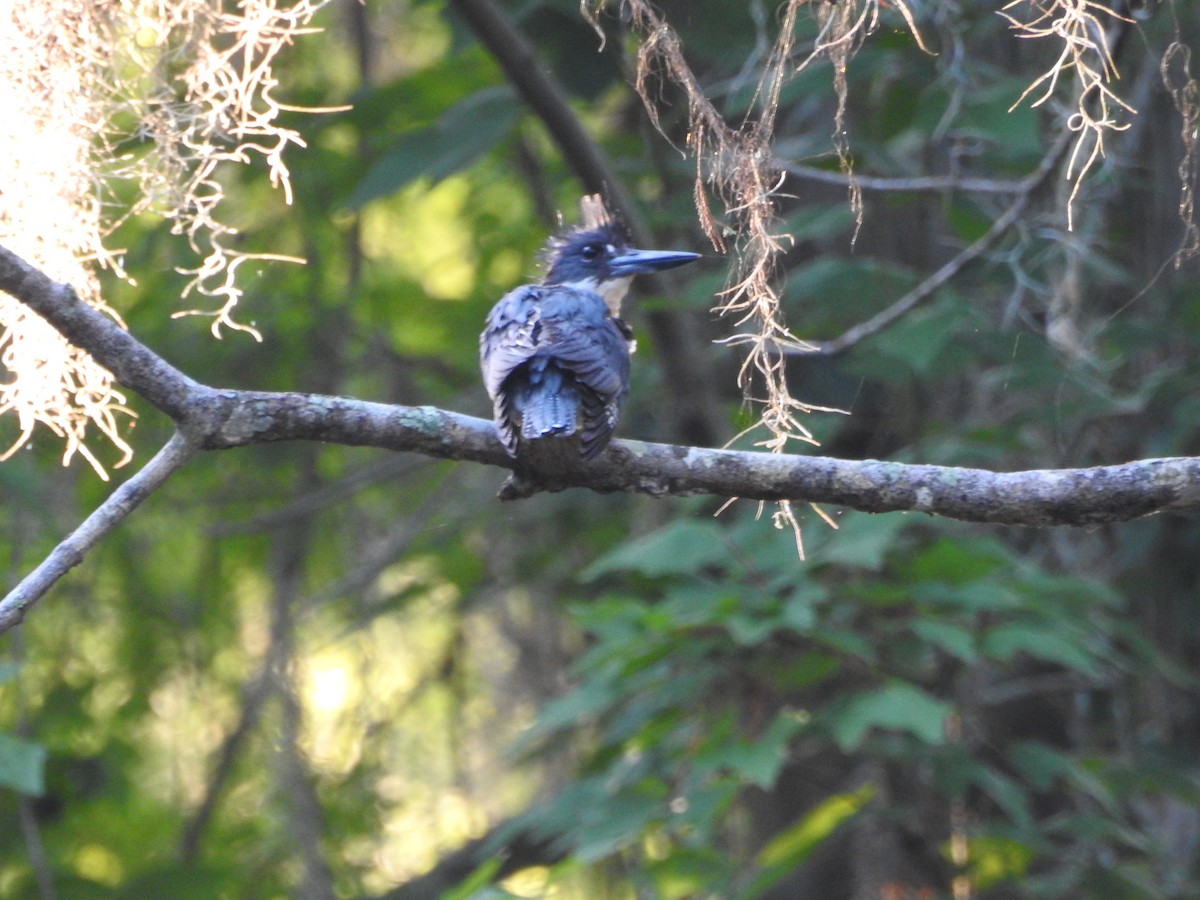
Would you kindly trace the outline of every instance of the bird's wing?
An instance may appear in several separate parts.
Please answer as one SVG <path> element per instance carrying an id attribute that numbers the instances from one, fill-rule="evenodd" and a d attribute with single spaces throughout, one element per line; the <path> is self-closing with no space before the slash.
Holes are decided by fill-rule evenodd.
<path id="1" fill-rule="evenodd" d="M 539 348 L 553 357 L 559 366 L 571 373 L 582 388 L 580 394 L 584 420 L 581 435 L 583 456 L 590 459 L 599 453 L 609 441 L 628 393 L 629 362 L 629 342 L 598 295 L 572 291 L 569 296 L 560 289 L 543 301 L 542 319 L 538 337 Z"/>
<path id="2" fill-rule="evenodd" d="M 505 295 L 490 311 L 480 338 L 480 358 L 483 377 L 489 395 L 495 397 L 504 381 L 512 372 L 538 352 L 541 327 L 539 288 L 535 286 L 524 286 Z"/>
<path id="3" fill-rule="evenodd" d="M 480 361 L 485 386 L 493 402 L 494 417 L 501 440 L 510 454 L 516 455 L 517 438 L 512 407 L 512 396 L 503 387 L 505 381 L 514 371 L 533 357 L 538 351 L 542 333 L 539 287 L 530 285 L 518 288 L 503 297 L 491 310 L 480 338 Z"/>

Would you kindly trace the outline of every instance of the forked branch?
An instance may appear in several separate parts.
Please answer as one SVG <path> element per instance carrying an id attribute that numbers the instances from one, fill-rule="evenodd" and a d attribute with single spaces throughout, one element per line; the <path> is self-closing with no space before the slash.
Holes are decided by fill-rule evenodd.
<path id="1" fill-rule="evenodd" d="M 913 511 L 972 521 L 1034 526 L 1103 524 L 1123 521 L 1160 511 L 1200 508 L 1200 458 L 1153 459 L 1095 468 L 996 473 L 984 470 L 700 448 L 617 440 L 594 462 L 570 461 L 539 480 L 538 488 L 549 491 L 578 487 L 601 492 L 640 492 L 658 496 L 702 494 L 758 500 L 835 504 L 870 512 Z M 75 298 L 73 293 L 0 246 L 0 289 L 30 306 L 74 344 L 90 353 L 124 385 L 174 421 L 178 433 L 140 473 L 126 482 L 0 604 L 0 633 L 16 624 L 30 607 L 92 547 L 198 450 L 220 450 L 269 442 L 309 440 L 417 453 L 436 458 L 470 461 L 512 469 L 515 465 L 502 448 L 491 422 L 431 407 L 402 407 L 332 396 L 216 389 L 188 378 L 108 318 Z"/>

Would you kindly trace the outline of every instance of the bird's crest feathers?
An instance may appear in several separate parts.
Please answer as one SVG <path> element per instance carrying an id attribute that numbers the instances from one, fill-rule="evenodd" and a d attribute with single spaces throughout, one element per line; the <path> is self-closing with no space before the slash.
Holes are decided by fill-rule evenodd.
<path id="1" fill-rule="evenodd" d="M 580 200 L 581 222 L 583 229 L 594 229 L 603 227 L 620 221 L 609 212 L 600 194 L 584 195 Z"/>
<path id="2" fill-rule="evenodd" d="M 560 213 L 560 232 L 550 237 L 538 257 L 544 270 L 548 274 L 558 256 L 569 246 L 591 242 L 618 247 L 628 246 L 629 236 L 624 222 L 607 208 L 600 194 L 584 195 L 580 201 L 580 223 L 575 226 L 565 226 Z"/>

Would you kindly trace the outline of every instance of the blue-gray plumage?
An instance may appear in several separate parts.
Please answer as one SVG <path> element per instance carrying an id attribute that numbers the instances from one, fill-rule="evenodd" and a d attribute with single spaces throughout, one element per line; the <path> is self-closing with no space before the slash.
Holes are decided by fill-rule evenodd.
<path id="1" fill-rule="evenodd" d="M 630 249 L 622 224 L 608 216 L 597 198 L 585 198 L 585 215 L 590 200 L 594 227 L 579 228 L 551 240 L 546 251 L 547 272 L 541 284 L 521 286 L 507 294 L 491 310 L 480 338 L 481 366 L 500 438 L 510 456 L 517 456 L 522 443 L 551 436 L 564 437 L 579 433 L 580 451 L 585 459 L 593 459 L 608 444 L 629 390 L 630 355 L 633 345 L 632 332 L 619 316 L 621 302 L 633 276 L 680 265 L 698 258 L 698 254 Z"/>

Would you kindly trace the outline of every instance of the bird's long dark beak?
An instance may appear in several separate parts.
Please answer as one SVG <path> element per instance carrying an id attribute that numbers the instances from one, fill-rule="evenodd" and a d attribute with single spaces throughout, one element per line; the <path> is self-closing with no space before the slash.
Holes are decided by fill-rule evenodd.
<path id="1" fill-rule="evenodd" d="M 700 258 L 700 254 L 680 251 L 652 251 L 629 249 L 612 259 L 610 263 L 615 275 L 619 277 L 647 274 L 680 266 Z"/>

